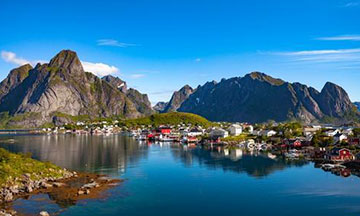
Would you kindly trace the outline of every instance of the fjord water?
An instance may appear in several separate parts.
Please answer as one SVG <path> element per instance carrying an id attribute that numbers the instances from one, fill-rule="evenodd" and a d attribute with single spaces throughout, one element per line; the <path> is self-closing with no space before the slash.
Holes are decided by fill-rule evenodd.
<path id="1" fill-rule="evenodd" d="M 63 215 L 208 215 L 358 215 L 360 211 L 360 178 L 356 176 L 351 176 L 347 178 L 340 177 L 316 168 L 313 163 L 305 162 L 288 162 L 282 159 L 271 159 L 265 155 L 256 155 L 244 154 L 239 150 L 231 150 L 227 156 L 223 151 L 196 148 L 190 149 L 178 144 L 150 144 L 138 142 L 128 137 L 120 135 L 100 136 L 87 136 L 59 135 L 57 136 L 10 136 L 1 138 L 15 138 L 15 143 L 2 142 L 0 146 L 14 152 L 31 152 L 34 158 L 44 161 L 50 161 L 60 166 L 73 170 L 100 173 L 109 175 L 114 178 L 126 179 L 120 185 L 108 190 L 103 198 L 81 201 L 71 206 L 58 205 L 45 194 L 31 197 L 27 200 L 21 199 L 16 201 L 12 206 L 17 210 L 26 214 L 36 214 L 42 210 Z"/>

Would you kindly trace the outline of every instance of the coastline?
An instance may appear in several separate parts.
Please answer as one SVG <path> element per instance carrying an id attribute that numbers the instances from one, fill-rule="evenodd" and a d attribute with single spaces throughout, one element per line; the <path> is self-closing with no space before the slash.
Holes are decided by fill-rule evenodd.
<path id="1" fill-rule="evenodd" d="M 56 166 L 47 162 L 43 162 L 32 159 L 28 156 L 20 154 L 11 153 L 3 149 L 0 149 L 1 153 L 0 158 L 0 171 L 2 183 L 0 185 L 0 215 L 21 215 L 21 212 L 16 212 L 12 207 L 13 202 L 19 199 L 29 199 L 31 196 L 39 194 L 47 194 L 51 200 L 52 200 L 60 206 L 68 206 L 75 205 L 79 200 L 86 199 L 94 199 L 101 198 L 105 196 L 103 192 L 107 189 L 117 185 L 123 180 L 117 179 L 112 179 L 105 175 L 90 173 L 79 173 L 62 168 Z M 31 167 L 41 166 L 42 169 L 32 172 L 25 172 L 24 170 L 31 170 Z M 12 172 L 7 172 L 7 168 L 10 166 L 16 167 L 16 165 L 22 168 L 13 168 Z M 39 215 L 49 215 L 46 211 Z M 23 168 L 27 166 L 30 168 Z"/>

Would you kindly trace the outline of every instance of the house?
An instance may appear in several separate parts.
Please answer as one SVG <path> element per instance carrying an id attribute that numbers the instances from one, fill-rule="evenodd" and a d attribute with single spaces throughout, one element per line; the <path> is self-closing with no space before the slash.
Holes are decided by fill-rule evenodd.
<path id="1" fill-rule="evenodd" d="M 315 147 L 313 151 L 311 151 L 312 153 L 312 157 L 315 159 L 324 159 L 327 152 L 327 148 L 323 147 Z"/>
<path id="2" fill-rule="evenodd" d="M 170 134 L 172 130 L 170 129 L 172 128 L 163 126 L 156 129 L 156 131 L 157 134 Z"/>
<path id="3" fill-rule="evenodd" d="M 229 136 L 227 135 L 229 135 L 227 131 L 221 128 L 213 128 L 210 132 L 210 137 L 214 139 L 215 138 L 225 138 Z"/>
<path id="4" fill-rule="evenodd" d="M 332 161 L 346 161 L 353 160 L 354 158 L 354 156 L 349 149 L 345 148 L 333 148 L 325 155 L 325 159 Z"/>
<path id="5" fill-rule="evenodd" d="M 276 135 L 277 132 L 273 130 L 265 130 L 261 132 L 261 135 L 269 137 Z"/>
<path id="6" fill-rule="evenodd" d="M 331 137 L 335 136 L 338 132 L 339 133 L 341 132 L 337 129 L 333 130 L 335 129 L 330 129 L 326 131 L 325 132 L 326 136 Z"/>
<path id="7" fill-rule="evenodd" d="M 193 137 L 199 136 L 203 135 L 203 131 L 198 128 L 192 128 L 191 130 L 187 132 L 187 135 Z"/>
<path id="8" fill-rule="evenodd" d="M 292 147 L 302 147 L 302 143 L 300 139 L 286 139 L 282 142 L 285 144 Z"/>
<path id="9" fill-rule="evenodd" d="M 306 136 L 314 135 L 315 133 L 321 129 L 322 128 L 314 127 L 304 127 L 303 131 L 303 135 Z"/>
<path id="10" fill-rule="evenodd" d="M 341 143 L 342 141 L 347 139 L 347 135 L 346 135 L 342 133 L 337 133 L 337 134 L 333 136 L 335 144 L 336 143 Z"/>
<path id="11" fill-rule="evenodd" d="M 261 129 L 259 130 L 252 130 L 254 131 L 250 134 L 254 135 L 259 136 L 261 135 L 263 131 Z"/>
<path id="12" fill-rule="evenodd" d="M 76 122 L 77 127 L 78 126 L 82 126 L 86 124 L 83 122 Z"/>
<path id="13" fill-rule="evenodd" d="M 235 136 L 237 136 L 241 134 L 242 132 L 242 127 L 240 125 L 236 124 L 233 124 L 229 127 L 230 135 Z"/>
<path id="14" fill-rule="evenodd" d="M 243 124 L 242 128 L 247 130 L 248 133 L 252 134 L 254 130 L 253 126 L 249 124 Z"/>

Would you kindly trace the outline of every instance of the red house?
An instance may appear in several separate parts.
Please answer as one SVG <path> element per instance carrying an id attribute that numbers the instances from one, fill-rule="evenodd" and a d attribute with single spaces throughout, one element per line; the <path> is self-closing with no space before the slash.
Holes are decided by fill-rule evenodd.
<path id="1" fill-rule="evenodd" d="M 160 127 L 156 129 L 156 133 L 159 134 L 170 134 L 172 130 L 171 129 L 170 127 Z"/>
<path id="2" fill-rule="evenodd" d="M 283 142 L 285 148 L 287 144 L 288 146 L 292 147 L 296 147 L 294 148 L 298 147 L 302 147 L 302 142 L 298 139 L 285 139 Z"/>
<path id="3" fill-rule="evenodd" d="M 353 160 L 354 158 L 354 156 L 349 149 L 343 148 L 332 148 L 329 153 L 325 155 L 325 159 L 332 161 L 346 161 Z"/>

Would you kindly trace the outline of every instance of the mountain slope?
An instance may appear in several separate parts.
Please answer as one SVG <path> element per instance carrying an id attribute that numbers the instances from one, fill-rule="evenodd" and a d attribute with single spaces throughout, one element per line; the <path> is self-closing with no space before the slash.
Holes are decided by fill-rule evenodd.
<path id="1" fill-rule="evenodd" d="M 97 117 L 122 116 L 126 118 L 135 118 L 145 115 L 137 109 L 136 105 L 126 94 L 114 87 L 109 83 L 90 73 L 84 71 L 80 61 L 75 52 L 68 50 L 64 50 L 59 53 L 47 64 L 38 65 L 33 69 L 27 65 L 23 73 L 28 75 L 21 76 L 18 82 L 11 82 L 10 87 L 7 86 L 8 81 L 6 79 L 0 84 L 0 89 L 11 89 L 4 93 L 0 102 L 0 112 L 9 112 L 10 115 L 19 115 L 27 113 L 36 113 L 39 117 L 36 121 L 32 121 L 32 125 L 25 126 L 38 126 L 46 122 L 52 121 L 54 117 L 54 113 L 64 113 L 75 116 L 80 115 L 87 115 Z"/>
<path id="2" fill-rule="evenodd" d="M 320 93 L 315 89 L 299 83 L 289 83 L 282 80 L 273 78 L 265 74 L 257 72 L 253 72 L 242 77 L 236 77 L 228 79 L 223 79 L 220 83 L 212 82 L 208 82 L 201 86 L 185 100 L 177 110 L 181 112 L 189 112 L 201 115 L 210 120 L 217 121 L 239 121 L 255 123 L 258 122 L 265 122 L 269 120 L 282 121 L 293 119 L 297 119 L 306 122 L 312 122 L 321 120 L 325 117 L 340 118 L 347 112 L 352 112 L 354 107 L 345 91 L 339 86 L 328 82 Z"/>
<path id="3" fill-rule="evenodd" d="M 102 80 L 106 81 L 110 84 L 115 88 L 116 88 L 126 95 L 134 104 L 138 112 L 142 113 L 146 115 L 150 115 L 154 113 L 154 111 L 148 98 L 147 94 L 142 94 L 137 90 L 132 88 L 128 89 L 127 90 L 127 86 L 126 82 L 117 77 L 115 77 L 111 75 L 107 75 L 107 76 L 102 77 Z"/>
<path id="4" fill-rule="evenodd" d="M 163 112 L 171 112 L 176 111 L 187 98 L 192 94 L 194 90 L 188 85 L 186 85 L 179 90 L 180 91 L 175 91 L 172 96 L 170 100 L 166 105 L 162 111 Z"/>
<path id="5" fill-rule="evenodd" d="M 32 68 L 32 66 L 28 64 L 24 64 L 26 65 L 21 66 L 10 71 L 10 72 L 6 78 L 0 83 L 0 99 L 7 94 L 12 90 L 18 86 L 22 81 L 28 77 L 29 73 L 29 72 Z"/>

